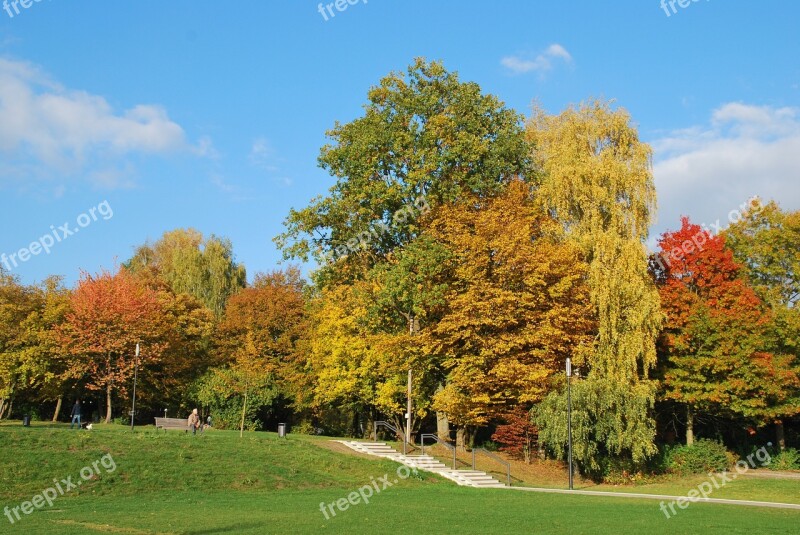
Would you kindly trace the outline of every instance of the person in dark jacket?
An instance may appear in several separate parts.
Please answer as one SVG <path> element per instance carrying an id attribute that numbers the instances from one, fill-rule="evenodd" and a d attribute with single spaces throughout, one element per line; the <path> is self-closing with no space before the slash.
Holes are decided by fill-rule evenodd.
<path id="1" fill-rule="evenodd" d="M 80 401 L 81 400 L 77 399 L 72 409 L 71 414 L 72 421 L 71 422 L 70 429 L 72 429 L 77 420 L 78 428 L 79 430 L 81 427 L 81 406 Z"/>

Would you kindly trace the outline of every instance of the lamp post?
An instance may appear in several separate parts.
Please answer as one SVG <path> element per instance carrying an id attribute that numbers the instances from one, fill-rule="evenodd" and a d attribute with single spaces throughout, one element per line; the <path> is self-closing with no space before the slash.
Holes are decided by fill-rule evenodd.
<path id="1" fill-rule="evenodd" d="M 134 418 L 135 412 L 136 394 L 136 390 L 138 375 L 138 362 L 140 351 L 140 347 L 137 342 L 135 352 L 135 371 L 134 382 L 133 395 L 131 415 L 131 431 L 135 430 L 134 429 Z"/>
<path id="2" fill-rule="evenodd" d="M 569 476 L 569 490 L 573 490 L 573 463 L 572 442 L 571 419 L 571 387 L 570 382 L 572 373 L 571 360 L 568 356 L 566 362 L 566 371 L 568 391 L 568 454 Z"/>

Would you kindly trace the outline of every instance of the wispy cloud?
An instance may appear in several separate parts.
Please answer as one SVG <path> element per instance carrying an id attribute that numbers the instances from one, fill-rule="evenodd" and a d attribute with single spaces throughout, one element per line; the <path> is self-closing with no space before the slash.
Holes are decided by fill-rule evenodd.
<path id="1" fill-rule="evenodd" d="M 278 171 L 278 168 L 276 164 L 276 152 L 267 138 L 263 137 L 256 138 L 252 145 L 249 158 L 252 165 L 267 171 L 274 172 Z"/>
<path id="2" fill-rule="evenodd" d="M 559 61 L 568 64 L 572 63 L 573 59 L 570 53 L 561 44 L 553 43 L 545 50 L 534 57 L 521 55 L 513 56 L 507 56 L 501 59 L 501 64 L 514 74 L 522 74 L 532 72 L 536 72 L 543 75 L 553 69 L 554 62 Z"/>
<path id="3" fill-rule="evenodd" d="M 800 209 L 800 158 L 800 108 L 747 105 L 743 103 L 727 103 L 713 111 L 707 124 L 674 131 L 652 142 L 656 158 L 654 173 L 659 196 L 659 230 L 678 227 L 680 215 L 688 215 L 699 223 L 710 223 L 719 219 L 727 223 L 728 213 L 756 194 L 765 200 L 776 199 L 787 209 Z"/>
<path id="4" fill-rule="evenodd" d="M 51 180 L 82 176 L 103 188 L 128 187 L 134 174 L 128 158 L 143 155 L 162 155 L 184 152 L 207 155 L 214 149 L 209 139 L 204 139 L 195 148 L 187 142 L 184 129 L 169 117 L 165 109 L 156 105 L 140 104 L 122 112 L 115 111 L 105 98 L 84 91 L 68 89 L 53 80 L 39 68 L 29 63 L 0 58 L 0 152 L 6 164 L 0 168 L 0 179 L 17 179 L 21 175 L 31 179 Z"/>
<path id="5" fill-rule="evenodd" d="M 293 181 L 291 178 L 281 174 L 280 160 L 278 153 L 266 137 L 258 137 L 253 142 L 249 156 L 250 163 L 255 167 L 266 172 L 272 179 L 288 187 L 292 185 Z"/>

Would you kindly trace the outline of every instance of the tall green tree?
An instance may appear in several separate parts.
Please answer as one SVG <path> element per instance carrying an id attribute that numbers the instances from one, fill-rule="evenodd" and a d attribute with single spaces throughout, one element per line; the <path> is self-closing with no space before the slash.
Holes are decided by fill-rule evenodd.
<path id="1" fill-rule="evenodd" d="M 337 180 L 327 196 L 315 199 L 306 208 L 291 211 L 285 222 L 286 231 L 275 239 L 285 256 L 305 260 L 313 256 L 320 266 L 314 280 L 321 289 L 348 283 L 360 291 L 357 298 L 343 288 L 342 294 L 362 301 L 367 334 L 374 335 L 366 355 L 377 356 L 382 366 L 376 395 L 362 398 L 394 417 L 405 412 L 403 399 L 407 386 L 408 367 L 414 368 L 415 415 L 424 413 L 432 366 L 429 358 L 419 353 L 420 344 L 412 339 L 418 331 L 425 328 L 433 287 L 427 286 L 426 271 L 436 267 L 441 248 L 421 239 L 429 211 L 440 205 L 498 193 L 515 176 L 527 175 L 531 155 L 524 135 L 523 118 L 493 96 L 484 94 L 476 83 L 462 82 L 456 73 L 446 71 L 442 64 L 418 59 L 403 73 L 391 73 L 369 91 L 364 116 L 343 125 L 338 123 L 328 133 L 331 142 L 320 150 L 319 164 Z M 325 348 L 320 360 L 338 366 L 328 358 L 336 356 Z M 359 283 L 368 280 L 366 294 Z"/>
<path id="2" fill-rule="evenodd" d="M 432 207 L 464 198 L 465 194 L 485 194 L 499 191 L 508 180 L 528 171 L 530 154 L 525 140 L 521 116 L 493 96 L 484 94 L 476 83 L 461 81 L 456 73 L 449 72 L 439 63 L 417 59 L 405 74 L 393 72 L 369 91 L 364 116 L 343 125 L 338 123 L 327 133 L 332 142 L 321 149 L 319 164 L 337 179 L 328 196 L 314 199 L 308 207 L 291 211 L 285 223 L 287 231 L 275 239 L 286 256 L 305 259 L 312 255 L 323 265 L 344 255 L 343 251 L 362 251 L 367 255 L 352 255 L 371 266 L 392 250 L 411 241 L 419 234 L 420 226 L 416 218 L 402 216 L 408 208 L 423 200 Z"/>
<path id="3" fill-rule="evenodd" d="M 652 148 L 641 141 L 628 113 L 621 109 L 614 110 L 608 103 L 594 101 L 567 110 L 558 115 L 549 115 L 539 108 L 535 109 L 528 126 L 528 135 L 534 147 L 534 162 L 543 175 L 538 197 L 546 211 L 561 224 L 589 263 L 588 278 L 590 297 L 598 322 L 598 331 L 592 357 L 575 363 L 582 379 L 575 383 L 576 403 L 587 403 L 578 412 L 586 417 L 576 421 L 584 439 L 576 450 L 585 469 L 599 470 L 598 455 L 629 457 L 639 463 L 654 452 L 655 425 L 650 413 L 655 399 L 655 384 L 648 376 L 656 361 L 655 343 L 661 320 L 658 294 L 648 272 L 648 255 L 644 244 L 652 220 L 656 196 L 651 163 Z M 557 450 L 566 438 L 561 422 L 563 401 L 551 400 L 540 413 L 541 438 Z"/>

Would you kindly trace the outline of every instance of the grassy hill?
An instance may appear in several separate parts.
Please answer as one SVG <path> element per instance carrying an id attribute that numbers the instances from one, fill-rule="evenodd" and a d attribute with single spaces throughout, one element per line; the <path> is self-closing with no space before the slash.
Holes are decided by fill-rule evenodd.
<path id="1" fill-rule="evenodd" d="M 655 501 L 538 494 L 512 491 L 461 488 L 426 473 L 404 479 L 397 477 L 397 464 L 344 453 L 327 439 L 295 436 L 282 440 L 272 433 L 251 433 L 240 439 L 238 433 L 217 431 L 194 437 L 178 432 L 156 434 L 151 428 L 132 433 L 121 426 L 99 426 L 90 432 L 43 425 L 26 428 L 14 423 L 0 426 L 0 507 L 17 507 L 63 478 L 82 484 L 12 524 L 0 515 L 0 533 L 66 534 L 117 533 L 137 534 L 308 533 L 378 533 L 390 531 L 462 533 L 673 533 L 677 532 L 748 533 L 768 527 L 771 533 L 796 533 L 800 512 L 703 504 L 695 504 L 666 520 Z M 384 479 L 392 485 L 371 497 L 368 504 L 359 503 L 326 518 L 319 508 L 343 499 L 358 489 Z"/>
<path id="2" fill-rule="evenodd" d="M 246 433 L 242 439 L 236 432 L 210 431 L 196 437 L 179 431 L 155 432 L 151 426 L 132 433 L 125 427 L 100 425 L 89 431 L 69 431 L 68 427 L 35 426 L 27 429 L 17 426 L 0 426 L 0 451 L 14 453 L 0 457 L 0 498 L 7 501 L 29 497 L 55 478 L 71 476 L 77 478 L 81 469 L 109 453 L 117 468 L 110 472 L 100 465 L 100 475 L 82 484 L 77 494 L 129 496 L 169 489 L 173 491 L 201 490 L 211 491 L 266 490 L 351 487 L 363 485 L 370 477 L 396 469 L 395 463 L 339 454 L 327 448 L 327 441 L 289 435 L 285 440 L 272 433 Z M 422 482 L 422 478 L 410 478 L 403 485 Z M 439 480 L 429 475 L 430 484 Z"/>

